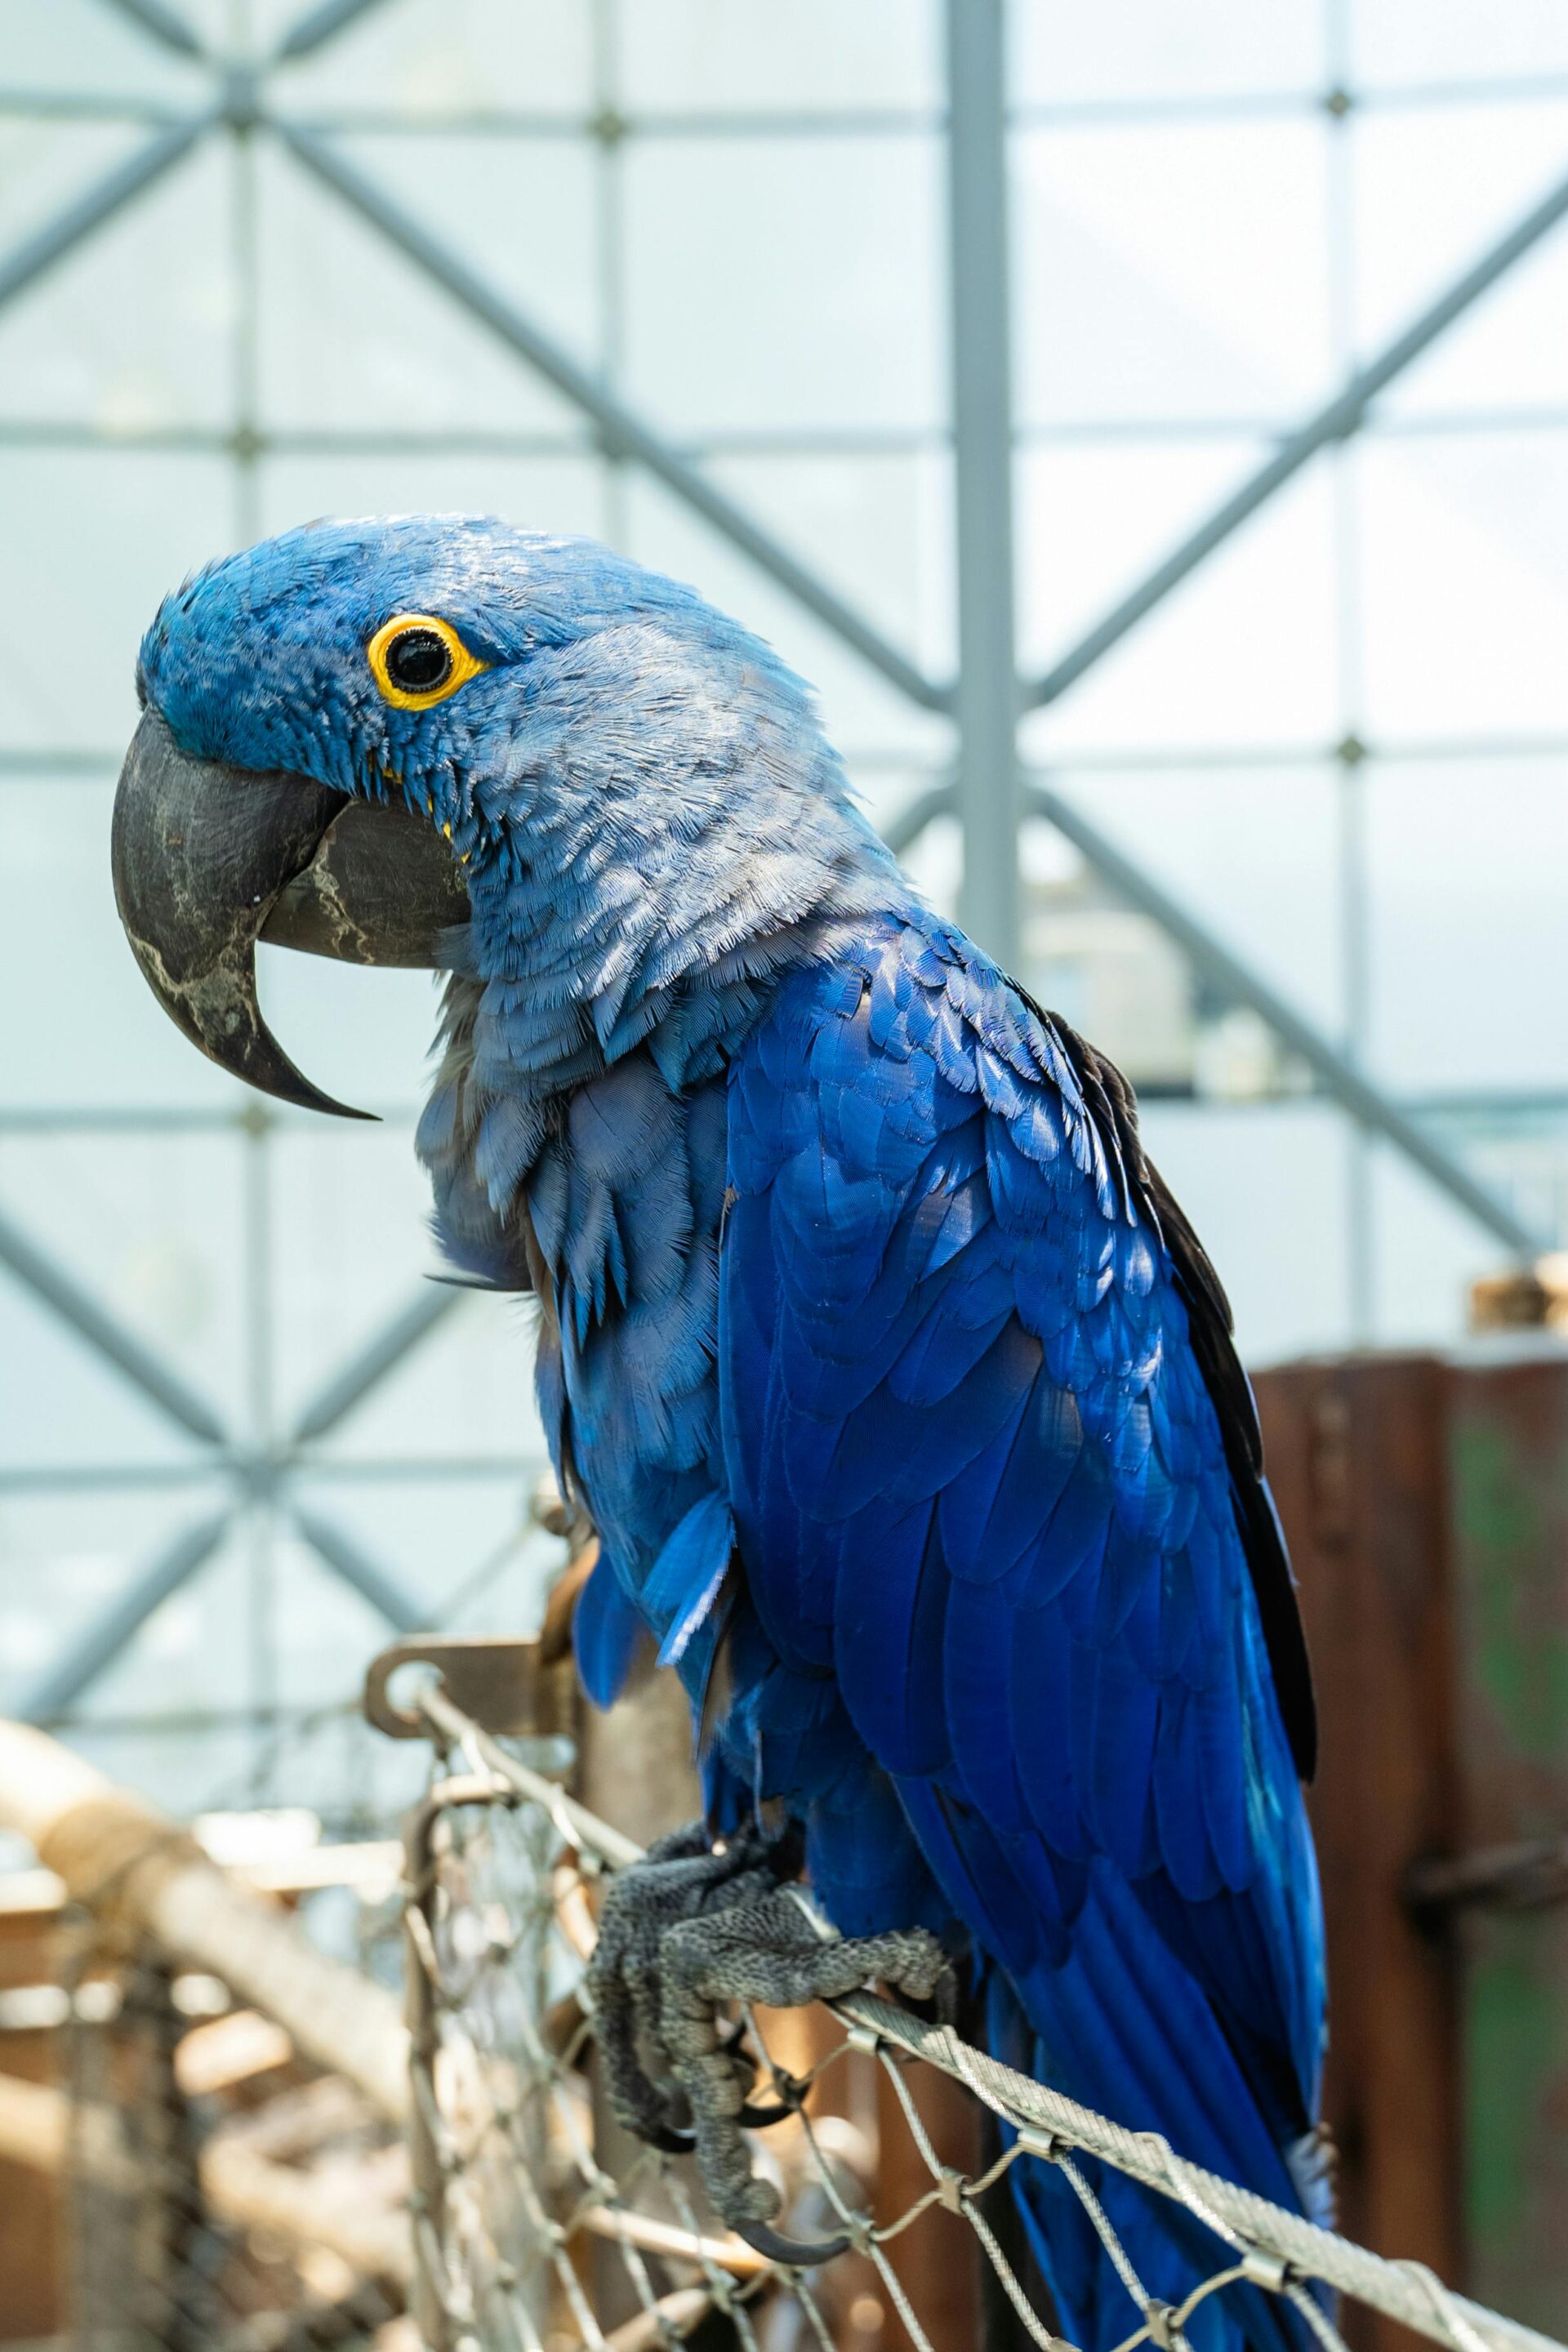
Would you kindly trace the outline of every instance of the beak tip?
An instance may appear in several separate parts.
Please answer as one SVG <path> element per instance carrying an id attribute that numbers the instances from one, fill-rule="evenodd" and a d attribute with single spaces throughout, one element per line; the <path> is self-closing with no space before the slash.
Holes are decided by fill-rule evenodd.
<path id="1" fill-rule="evenodd" d="M 239 1074 L 251 1085 L 297 1108 L 342 1119 L 372 1124 L 381 1124 L 380 1114 L 358 1108 L 331 1097 L 304 1077 L 289 1058 L 278 1051 L 275 1057 L 268 1055 L 265 1070 L 249 1069 Z"/>
<path id="2" fill-rule="evenodd" d="M 336 791 L 291 773 L 243 772 L 183 752 L 160 713 L 145 709 L 122 769 L 113 815 L 111 854 L 116 898 L 130 946 L 155 996 L 187 1037 L 219 1066 L 267 1096 L 326 1115 L 375 1124 L 376 1117 L 321 1092 L 296 1066 L 268 1027 L 257 993 L 256 949 L 260 939 L 353 961 L 428 966 L 437 939 L 468 915 L 467 886 L 429 827 L 396 810 L 368 811 Z"/>
<path id="3" fill-rule="evenodd" d="M 130 947 L 155 996 L 185 1035 L 221 1067 L 262 1093 L 300 1108 L 358 1121 L 375 1118 L 321 1092 L 298 1069 L 270 1033 L 258 1002 L 255 942 L 279 894 L 306 866 L 343 804 L 343 794 L 286 774 L 252 776 L 183 754 L 159 714 L 149 709 L 141 720 L 122 770 L 113 814 L 111 856 L 116 899 Z"/>

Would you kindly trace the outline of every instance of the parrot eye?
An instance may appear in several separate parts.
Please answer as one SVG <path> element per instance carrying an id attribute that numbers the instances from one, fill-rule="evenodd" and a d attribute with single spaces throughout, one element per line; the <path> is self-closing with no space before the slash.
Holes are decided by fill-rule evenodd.
<path id="1" fill-rule="evenodd" d="M 403 692 L 416 694 L 428 692 L 446 682 L 453 667 L 450 650 L 434 630 L 413 628 L 401 631 L 390 643 L 384 657 L 388 678 Z"/>
<path id="2" fill-rule="evenodd" d="M 384 624 L 365 648 L 373 674 L 384 700 L 397 708 L 421 709 L 441 702 L 489 666 L 473 656 L 448 623 L 434 616 L 405 613 Z"/>

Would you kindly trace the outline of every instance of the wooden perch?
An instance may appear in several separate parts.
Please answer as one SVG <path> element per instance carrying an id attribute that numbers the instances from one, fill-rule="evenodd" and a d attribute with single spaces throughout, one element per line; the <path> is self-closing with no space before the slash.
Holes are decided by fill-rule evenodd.
<path id="1" fill-rule="evenodd" d="M 142 1930 L 182 1963 L 216 1977 L 244 2000 L 285 2029 L 301 2053 L 355 2084 L 381 2116 L 401 2126 L 408 2113 L 407 2041 L 394 1994 L 314 1949 L 298 1924 L 273 1903 L 225 1873 L 177 1825 L 46 1735 L 18 1724 L 0 1721 L 0 1825 L 23 1834 L 75 1899 L 112 1928 Z"/>

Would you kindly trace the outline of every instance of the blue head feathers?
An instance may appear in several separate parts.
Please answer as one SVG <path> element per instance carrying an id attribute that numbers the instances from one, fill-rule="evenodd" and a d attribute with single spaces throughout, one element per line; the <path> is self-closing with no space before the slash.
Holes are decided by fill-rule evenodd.
<path id="1" fill-rule="evenodd" d="M 447 1055 L 419 1138 L 434 1176 L 445 1245 L 470 1271 L 498 1273 L 494 1235 L 534 1157 L 552 1098 L 645 1041 L 672 1086 L 710 1069 L 757 1015 L 760 984 L 781 965 L 822 955 L 844 920 L 913 903 L 908 886 L 857 808 L 804 686 L 765 645 L 682 586 L 595 544 L 517 530 L 491 519 L 409 517 L 308 525 L 206 567 L 164 602 L 141 648 L 140 684 L 183 755 L 247 772 L 282 771 L 365 801 L 402 803 L 448 844 L 467 883 L 473 920 L 438 950 L 456 973 L 446 1010 Z M 434 691 L 401 691 L 395 666 L 400 629 L 439 674 Z"/>
<path id="2" fill-rule="evenodd" d="M 472 954 L 481 974 L 574 976 L 590 996 L 623 1001 L 631 966 L 656 983 L 819 910 L 903 896 L 890 862 L 853 806 L 840 766 L 821 735 L 806 689 L 767 646 L 685 588 L 594 543 L 521 531 L 488 518 L 407 517 L 307 525 L 206 567 L 164 601 L 141 647 L 140 684 L 185 753 L 253 771 L 286 770 L 362 798 L 402 797 L 442 831 L 464 866 L 476 913 Z M 442 625 L 464 677 L 437 698 L 391 697 L 373 658 L 377 638 L 402 615 Z"/>

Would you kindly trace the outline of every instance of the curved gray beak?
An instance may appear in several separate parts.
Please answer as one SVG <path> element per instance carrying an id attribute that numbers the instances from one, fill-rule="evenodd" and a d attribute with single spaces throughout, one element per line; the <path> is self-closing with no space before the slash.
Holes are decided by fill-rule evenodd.
<path id="1" fill-rule="evenodd" d="M 251 772 L 184 754 L 155 710 L 142 718 L 121 772 L 112 820 L 112 876 L 121 919 L 138 962 L 159 1001 L 185 1034 L 224 1069 L 284 1101 L 348 1118 L 368 1117 L 323 1095 L 300 1073 L 270 1033 L 259 1010 L 254 951 L 258 940 L 360 963 L 435 967 L 443 933 L 468 919 L 470 908 L 460 868 L 434 828 L 401 806 L 365 803 L 287 772 Z"/>

